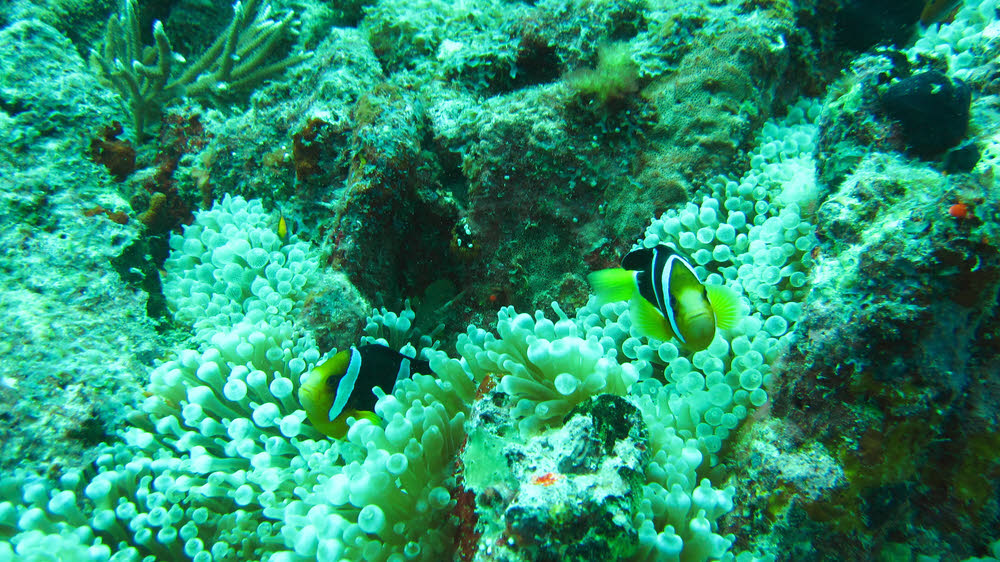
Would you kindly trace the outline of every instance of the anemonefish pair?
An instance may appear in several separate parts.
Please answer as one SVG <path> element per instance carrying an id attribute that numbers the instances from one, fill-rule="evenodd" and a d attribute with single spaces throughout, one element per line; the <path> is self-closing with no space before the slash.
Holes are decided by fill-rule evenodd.
<path id="1" fill-rule="evenodd" d="M 690 262 L 670 247 L 662 244 L 651 248 L 642 248 L 631 251 L 622 259 L 622 268 L 607 269 L 591 273 L 588 278 L 599 300 L 605 302 L 629 300 L 631 321 L 642 334 L 666 341 L 675 338 L 688 350 L 697 351 L 707 348 L 714 338 L 717 328 L 727 329 L 735 326 L 741 317 L 741 304 L 735 291 L 720 285 L 707 285 L 702 283 Z"/>
<path id="2" fill-rule="evenodd" d="M 298 392 L 299 400 L 311 424 L 318 430 L 328 436 L 340 439 L 346 436 L 348 429 L 347 418 L 366 419 L 378 424 L 379 418 L 373 411 L 377 398 L 373 390 L 377 386 L 385 393 L 391 393 L 396 382 L 414 372 L 431 374 L 430 366 L 427 361 L 408 357 L 384 345 L 369 344 L 341 351 L 317 366 L 309 373 Z"/>

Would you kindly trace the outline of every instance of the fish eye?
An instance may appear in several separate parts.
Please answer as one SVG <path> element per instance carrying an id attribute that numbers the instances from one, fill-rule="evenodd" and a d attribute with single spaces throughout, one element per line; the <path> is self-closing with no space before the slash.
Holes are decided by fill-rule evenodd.
<path id="1" fill-rule="evenodd" d="M 335 392 L 337 388 L 339 380 L 339 377 L 335 376 L 329 376 L 324 380 L 324 385 L 328 391 Z"/>

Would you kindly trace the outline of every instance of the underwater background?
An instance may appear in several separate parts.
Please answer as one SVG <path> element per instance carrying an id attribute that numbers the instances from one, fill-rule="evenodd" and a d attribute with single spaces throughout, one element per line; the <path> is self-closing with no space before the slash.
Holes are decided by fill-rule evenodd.
<path id="1" fill-rule="evenodd" d="M 163 0 L 0 0 L 0 561 L 589 561 L 813 560 L 944 561 L 1000 559 L 1000 186 L 1000 1 L 846 0 L 382 0 Z M 595 299 L 587 275 L 617 265 L 629 250 L 661 245 L 680 251 L 705 285 L 724 285 L 740 296 L 740 320 L 701 350 L 648 335 L 633 319 L 634 306 Z M 339 438 L 328 437 L 305 413 L 298 394 L 309 374 L 337 351 L 365 343 L 388 347 L 431 367 L 400 380 Z"/>

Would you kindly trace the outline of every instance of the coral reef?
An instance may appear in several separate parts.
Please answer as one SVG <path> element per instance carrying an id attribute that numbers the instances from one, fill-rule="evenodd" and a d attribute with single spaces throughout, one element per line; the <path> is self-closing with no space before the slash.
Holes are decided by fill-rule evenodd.
<path id="1" fill-rule="evenodd" d="M 456 458 L 466 439 L 465 419 L 475 403 L 477 382 L 499 377 L 498 394 L 480 396 L 487 404 L 508 400 L 511 405 L 497 421 L 524 439 L 523 449 L 507 445 L 509 459 L 533 457 L 538 465 L 515 466 L 510 476 L 522 489 L 504 510 L 509 530 L 546 555 L 572 550 L 574 543 L 609 545 L 609 555 L 628 558 L 637 551 L 651 557 L 677 555 L 696 560 L 722 557 L 733 539 L 713 532 L 715 519 L 732 509 L 733 488 L 717 489 L 696 471 L 718 448 L 722 433 L 703 432 L 698 421 L 706 407 L 747 401 L 721 381 L 703 391 L 706 379 L 695 371 L 666 386 L 649 377 L 651 366 L 645 359 L 618 363 L 629 321 L 621 307 L 588 308 L 572 320 L 553 304 L 558 322 L 501 309 L 495 335 L 472 325 L 457 343 L 461 361 L 426 346 L 420 349 L 436 376 L 417 374 L 397 382 L 392 394 L 380 393 L 375 409 L 384 426 L 365 420 L 354 422 L 345 441 L 327 440 L 308 425 L 294 397 L 300 377 L 321 359 L 308 332 L 296 326 L 297 309 L 291 291 L 307 287 L 318 258 L 293 240 L 283 243 L 264 226 L 274 219 L 257 202 L 228 197 L 173 239 L 164 293 L 181 321 L 193 322 L 193 344 L 153 370 L 143 407 L 129 418 L 135 426 L 124 433 L 124 443 L 103 446 L 93 469 L 67 471 L 55 484 L 19 472 L 0 483 L 11 492 L 0 506 L 13 551 L 28 557 L 43 548 L 40 534 L 57 536 L 63 550 L 102 560 L 115 548 L 116 557 L 164 556 L 266 558 L 277 560 L 412 556 L 432 559 L 454 550 L 456 523 L 433 524 L 458 506 L 457 497 L 494 482 L 470 466 L 487 460 L 472 440 L 463 457 L 469 490 L 455 479 Z M 600 504 L 616 513 L 613 525 L 594 527 L 581 540 L 572 526 L 544 514 L 553 498 L 531 496 L 531 488 L 562 480 L 582 493 L 592 480 L 610 488 Z M 383 312 L 377 319 L 396 343 L 415 337 L 410 316 Z M 552 449 L 556 443 L 580 443 L 549 464 L 530 452 L 534 448 Z M 623 479 L 617 485 L 600 476 L 605 469 Z M 263 518 L 271 521 L 251 531 L 246 523 Z M 717 423 L 735 427 L 721 412 Z M 729 346 L 711 352 L 726 358 Z M 500 429 L 484 427 L 482 433 L 496 435 Z"/>
<path id="2" fill-rule="evenodd" d="M 894 83 L 887 89 L 882 99 L 886 112 L 899 123 L 907 146 L 916 153 L 927 156 L 935 156 L 958 144 L 965 136 L 968 126 L 971 91 L 961 80 L 952 80 L 938 71 L 927 71 L 909 76 Z"/>
<path id="3" fill-rule="evenodd" d="M 1 418 L 0 470 L 7 472 L 17 465 L 34 472 L 58 475 L 63 466 L 78 467 L 94 459 L 93 448 L 123 425 L 123 406 L 134 401 L 141 390 L 141 375 L 164 348 L 146 311 L 147 296 L 140 288 L 117 274 L 111 262 L 139 236 L 136 224 L 119 214 L 128 209 L 128 202 L 118 195 L 106 168 L 89 160 L 89 137 L 111 121 L 114 99 L 102 90 L 68 40 L 51 27 L 37 21 L 20 21 L 0 30 L 0 88 L 3 92 L 0 169 L 4 182 L 0 203 L 3 282 L 0 286 L 0 355 Z"/>
<path id="4" fill-rule="evenodd" d="M 777 450 L 767 451 L 748 437 L 745 453 L 769 466 L 779 459 L 812 457 L 813 474 L 775 474 L 771 468 L 748 468 L 747 479 L 762 483 L 751 497 L 761 511 L 743 520 L 749 536 L 766 527 L 756 540 L 779 546 L 797 544 L 794 556 L 820 560 L 930 555 L 949 561 L 984 553 L 999 516 L 995 502 L 999 460 L 990 452 L 996 423 L 997 322 L 995 306 L 1000 283 L 997 258 L 995 161 L 983 159 L 967 164 L 965 172 L 951 169 L 939 151 L 922 151 L 923 162 L 907 156 L 913 142 L 899 135 L 877 100 L 895 86 L 885 83 L 889 76 L 904 84 L 923 62 L 968 82 L 972 90 L 982 89 L 995 45 L 984 28 L 995 24 L 995 3 L 963 6 L 953 23 L 934 27 L 906 53 L 885 50 L 858 58 L 852 75 L 832 88 L 821 118 L 819 179 L 824 190 L 816 213 L 817 245 L 808 294 L 802 305 L 797 339 L 773 367 L 782 381 L 770 410 L 782 421 L 765 427 Z M 965 117 L 942 110 L 926 126 L 965 131 Z M 970 143 L 991 147 L 997 145 L 993 128 L 969 126 Z M 982 98 L 973 104 L 972 114 L 990 114 Z M 964 45 L 954 52 L 955 32 L 963 33 Z"/>
<path id="5" fill-rule="evenodd" d="M 1 335 L 0 560 L 259 560 L 263 562 L 450 560 L 774 561 L 779 560 L 994 560 L 1000 557 L 999 356 L 1000 222 L 999 1 L 913 2 L 542 0 L 531 2 L 388 0 L 331 4 L 315 0 L 237 3 L 188 1 L 166 4 L 12 0 L 0 16 L 0 215 Z M 585 281 L 591 271 L 616 266 L 626 251 L 665 246 L 684 254 L 702 283 L 737 295 L 739 315 L 699 352 L 646 334 L 626 302 L 598 302 Z M 299 388 L 336 350 L 362 344 L 414 359 L 383 370 L 362 413 L 339 439 L 316 430 L 300 404 Z"/>
<path id="6" fill-rule="evenodd" d="M 601 394 L 569 411 L 563 426 L 530 438 L 522 443 L 508 441 L 514 425 L 503 405 L 508 400 L 502 393 L 484 397 L 469 423 L 469 440 L 460 457 L 460 469 L 467 492 L 492 499 L 477 502 L 477 515 L 481 528 L 472 536 L 479 543 L 467 546 L 465 559 L 520 557 L 528 559 L 551 559 L 586 560 L 596 556 L 606 560 L 622 560 L 631 557 L 637 551 L 638 531 L 633 525 L 642 497 L 641 475 L 648 458 L 646 427 L 636 406 L 613 394 Z M 507 466 L 486 460 L 502 456 Z M 501 451 L 493 451 L 506 441 Z"/>
<path id="7" fill-rule="evenodd" d="M 832 451 L 847 479 L 837 494 L 803 498 L 797 507 L 831 522 L 838 534 L 814 546 L 842 552 L 847 543 L 861 556 L 889 537 L 927 552 L 943 541 L 954 551 L 967 551 L 980 540 L 978 526 L 959 521 L 998 519 L 993 489 L 1000 461 L 980 449 L 990 441 L 996 418 L 991 414 L 998 357 L 993 349 L 997 328 L 994 311 L 1000 281 L 999 256 L 995 243 L 976 234 L 977 227 L 947 213 L 954 185 L 938 172 L 913 170 L 893 156 L 875 155 L 863 160 L 819 209 L 820 250 L 810 292 L 802 311 L 804 337 L 782 361 L 780 370 L 787 379 L 772 409 L 807 438 L 800 447 L 822 446 Z M 926 530 L 945 519 L 953 522 L 947 535 L 932 534 Z M 996 197 L 988 194 L 980 212 L 993 214 Z M 904 520 L 907 527 L 924 529 L 919 537 L 897 525 Z M 965 460 L 953 464 L 942 461 L 946 457 Z"/>
<path id="8" fill-rule="evenodd" d="M 420 294 L 427 286 L 441 278 L 457 278 L 456 261 L 448 252 L 449 234 L 458 220 L 458 210 L 453 199 L 441 196 L 435 189 L 434 166 L 427 160 L 421 146 L 425 120 L 420 102 L 407 91 L 391 86 L 376 89 L 362 97 L 355 108 L 355 122 L 346 192 L 335 208 L 332 226 L 335 248 L 332 259 L 333 264 L 349 273 L 363 292 L 388 302 L 399 301 L 406 296 L 398 291 L 408 286 L 416 294 Z"/>

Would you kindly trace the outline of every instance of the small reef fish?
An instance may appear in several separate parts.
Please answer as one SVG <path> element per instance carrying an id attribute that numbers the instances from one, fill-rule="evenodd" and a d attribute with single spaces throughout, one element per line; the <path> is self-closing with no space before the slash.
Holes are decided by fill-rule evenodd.
<path id="1" fill-rule="evenodd" d="M 622 260 L 622 268 L 607 269 L 591 273 L 588 278 L 600 302 L 630 301 L 630 313 L 632 322 L 642 334 L 665 341 L 675 338 L 688 350 L 697 351 L 707 348 L 714 338 L 717 328 L 727 329 L 735 326 L 742 315 L 738 293 L 724 286 L 702 284 L 690 262 L 669 246 L 661 244 L 655 247 L 637 249 L 628 253 Z"/>
<path id="2" fill-rule="evenodd" d="M 300 402 L 313 426 L 325 435 L 339 439 L 345 438 L 348 430 L 348 418 L 365 419 L 378 424 L 380 418 L 373 412 L 377 397 L 373 391 L 376 386 L 389 394 L 398 380 L 409 377 L 411 372 L 431 373 L 428 361 L 408 357 L 386 346 L 370 344 L 341 351 L 317 366 L 310 372 L 298 393 Z"/>
<path id="3" fill-rule="evenodd" d="M 954 13 L 958 7 L 962 4 L 962 0 L 928 0 L 924 5 L 920 18 L 920 24 L 927 26 L 944 21 Z"/>
<path id="4" fill-rule="evenodd" d="M 284 215 L 281 215 L 276 229 L 278 237 L 283 241 L 287 241 L 288 235 L 289 234 L 288 225 Z"/>

